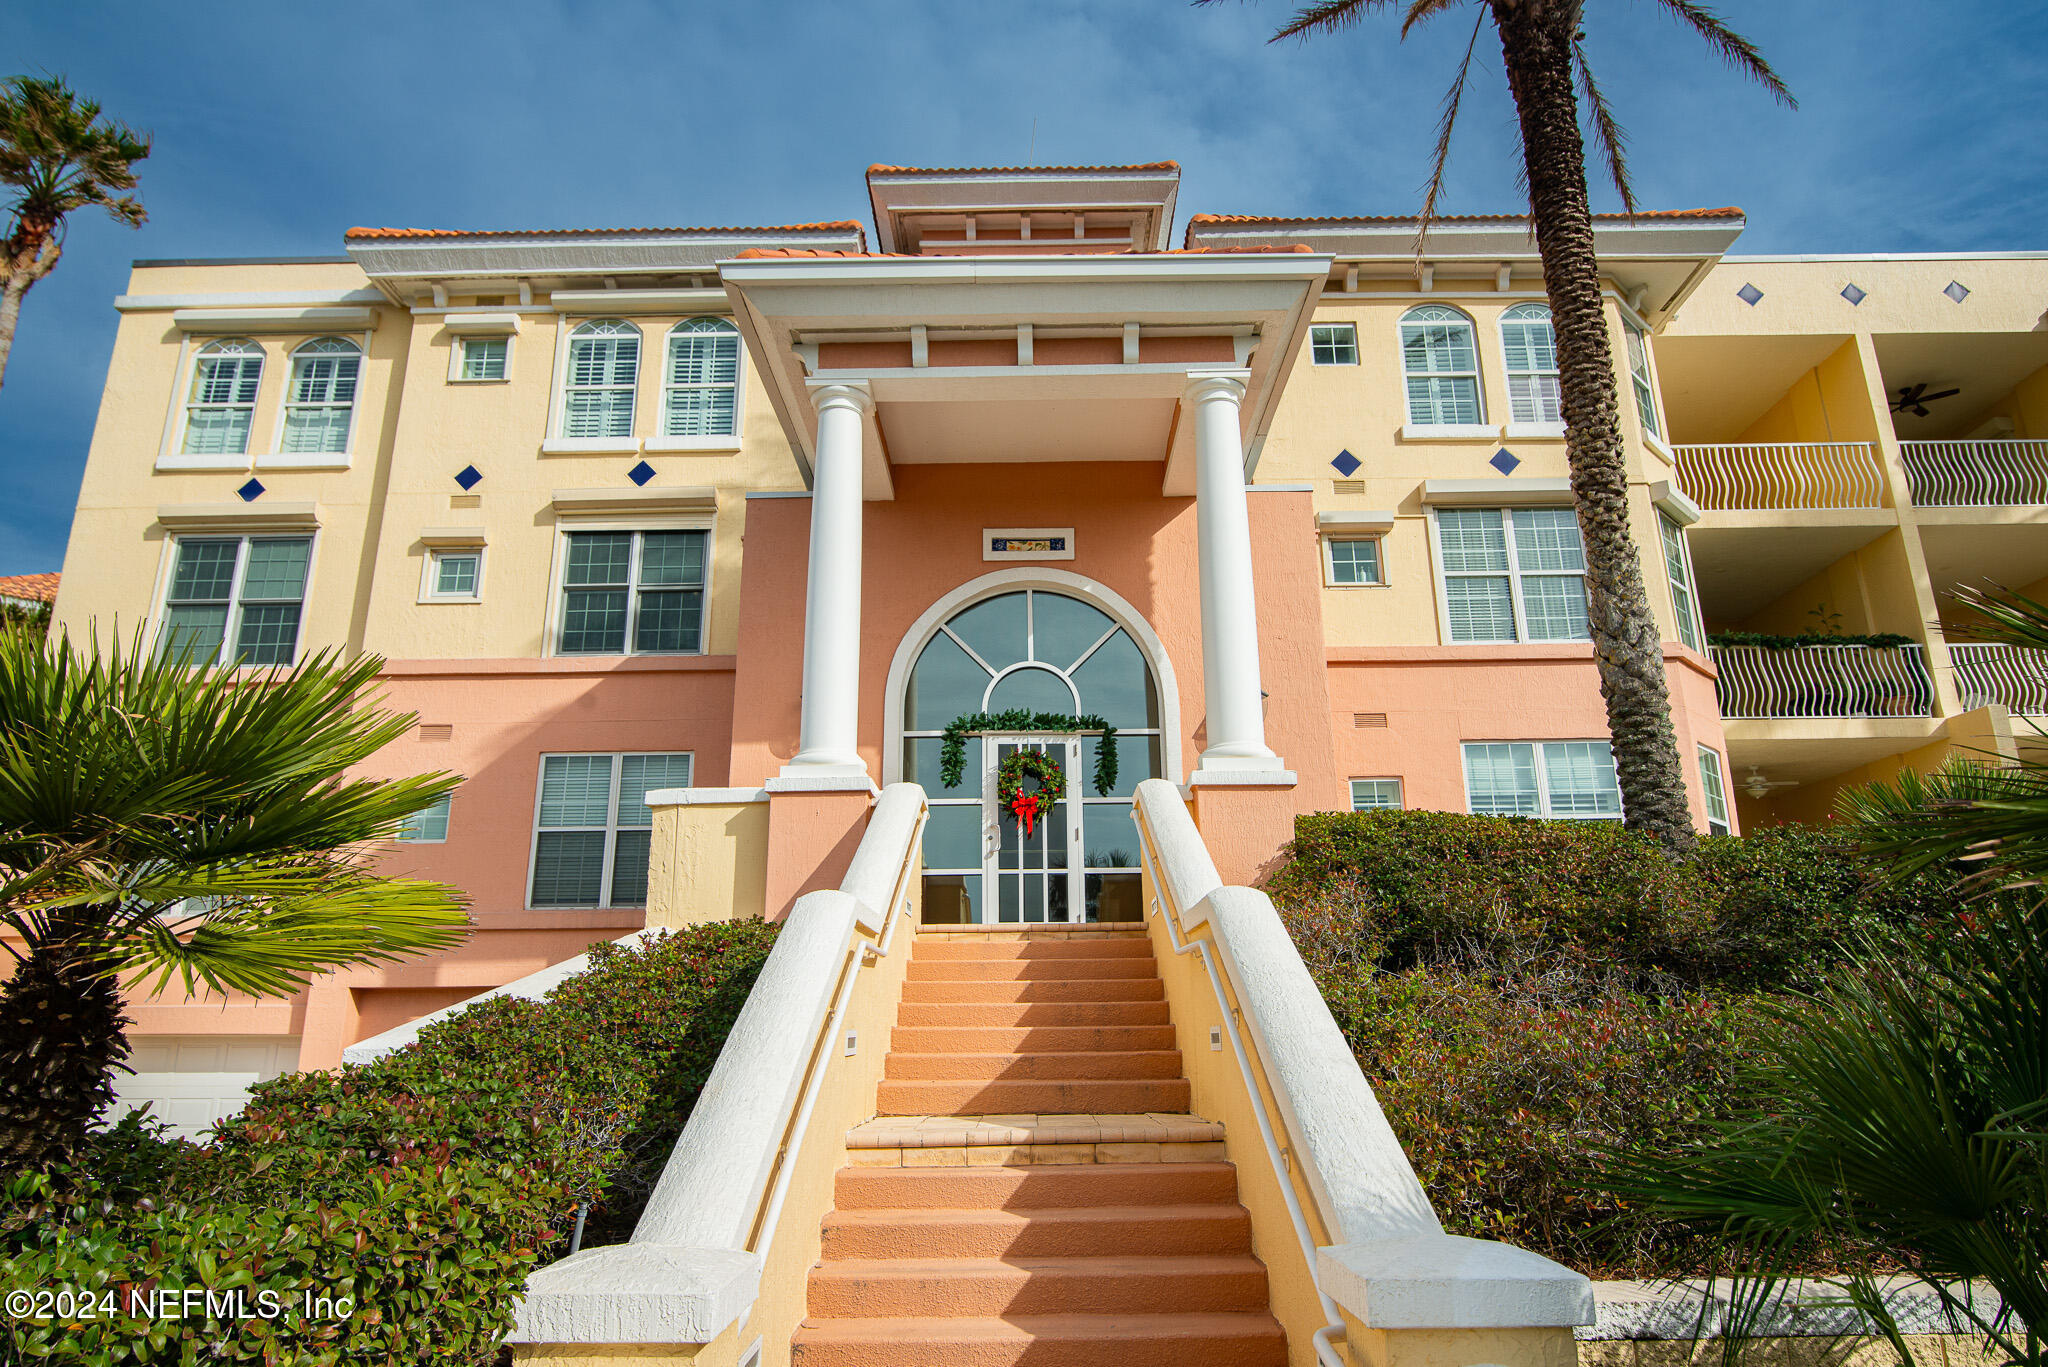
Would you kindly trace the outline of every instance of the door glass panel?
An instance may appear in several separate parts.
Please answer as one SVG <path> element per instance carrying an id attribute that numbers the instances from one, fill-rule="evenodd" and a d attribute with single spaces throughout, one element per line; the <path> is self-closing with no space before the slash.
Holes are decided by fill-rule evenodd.
<path id="1" fill-rule="evenodd" d="M 1118 728 L 1148 729 L 1159 726 L 1158 703 L 1150 673 L 1135 642 L 1121 630 L 1098 649 L 1072 675 L 1082 698 L 1084 712 L 1099 715 Z"/>
<path id="2" fill-rule="evenodd" d="M 930 797 L 979 797 L 982 738 L 971 736 L 964 739 L 964 760 L 960 782 L 950 787 L 943 786 L 941 771 L 943 737 L 905 739 L 904 781 L 920 784 Z"/>
<path id="3" fill-rule="evenodd" d="M 1044 669 L 1029 668 L 1018 670 L 999 681 L 989 695 L 987 710 L 998 713 L 1015 709 L 1033 712 L 1047 712 L 1070 716 L 1075 715 L 1074 695 L 1065 681 L 1058 675 Z"/>
<path id="4" fill-rule="evenodd" d="M 1091 873 L 1085 876 L 1086 920 L 1106 922 L 1138 922 L 1143 920 L 1142 879 L 1139 873 Z"/>
<path id="5" fill-rule="evenodd" d="M 1109 794 L 1097 794 L 1094 779 L 1097 752 L 1102 742 L 1100 737 L 1083 737 L 1081 780 L 1085 797 L 1131 797 L 1138 783 L 1160 775 L 1160 737 L 1120 735 L 1115 738 L 1118 762 L 1117 782 Z"/>
<path id="6" fill-rule="evenodd" d="M 923 880 L 922 922 L 930 924 L 970 924 L 980 921 L 981 874 L 927 874 Z"/>
<path id="7" fill-rule="evenodd" d="M 1083 653 L 1115 625 L 1108 616 L 1085 602 L 1052 593 L 1034 592 L 1032 598 L 1034 652 L 1032 658 L 1063 670 L 1070 669 Z"/>
<path id="8" fill-rule="evenodd" d="M 982 863 L 982 814 L 979 805 L 933 805 L 924 835 L 923 862 L 928 869 L 978 869 Z"/>
<path id="9" fill-rule="evenodd" d="M 958 614 L 947 623 L 947 628 L 993 668 L 998 670 L 1027 658 L 1026 593 L 1017 592 L 999 596 L 976 604 Z"/>
<path id="10" fill-rule="evenodd" d="M 990 676 L 955 642 L 941 632 L 924 648 L 912 672 L 906 695 L 906 727 L 915 730 L 941 730 L 958 716 L 981 711 L 981 701 Z"/>
<path id="11" fill-rule="evenodd" d="M 1131 820 L 1129 803 L 1107 803 L 1087 802 L 1083 808 L 1083 845 L 1087 867 L 1093 870 L 1104 868 L 1137 868 L 1137 832 Z"/>

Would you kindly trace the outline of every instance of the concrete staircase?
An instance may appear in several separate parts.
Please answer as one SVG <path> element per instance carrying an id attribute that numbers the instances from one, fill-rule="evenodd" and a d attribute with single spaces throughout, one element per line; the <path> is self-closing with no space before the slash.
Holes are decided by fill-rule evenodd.
<path id="1" fill-rule="evenodd" d="M 807 1316 L 791 1344 L 800 1367 L 1284 1367 L 1285 1335 L 1270 1313 L 1265 1268 L 1252 1256 L 1250 1226 L 1216 1124 L 1187 1114 L 1189 1091 L 1149 941 L 1142 933 L 1053 930 L 1037 932 L 922 933 L 910 965 L 874 1120 L 854 1130 L 809 1284 Z"/>

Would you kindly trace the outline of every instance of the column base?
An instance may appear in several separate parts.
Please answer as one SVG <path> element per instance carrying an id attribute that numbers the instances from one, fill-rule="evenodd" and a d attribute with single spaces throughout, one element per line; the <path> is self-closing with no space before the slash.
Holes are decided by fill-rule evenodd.
<path id="1" fill-rule="evenodd" d="M 1262 772 L 1238 770 L 1210 771 L 1198 769 L 1189 782 L 1192 810 L 1199 832 L 1225 886 L 1258 886 L 1280 858 L 1283 847 L 1293 838 L 1293 824 L 1298 805 L 1296 794 L 1297 779 L 1294 772 L 1276 769 Z"/>
<path id="2" fill-rule="evenodd" d="M 1218 767 L 1206 759 L 1189 777 L 1187 787 L 1239 787 L 1292 788 L 1298 784 L 1298 773 L 1283 767 L 1284 762 L 1276 758 L 1267 765 L 1257 768 L 1235 767 Z"/>
<path id="3" fill-rule="evenodd" d="M 763 892 L 763 912 L 769 920 L 783 920 L 798 898 L 809 891 L 836 889 L 847 872 L 864 831 L 876 790 L 865 774 L 845 776 L 809 775 L 771 779 L 766 786 L 768 793 L 767 863 Z"/>

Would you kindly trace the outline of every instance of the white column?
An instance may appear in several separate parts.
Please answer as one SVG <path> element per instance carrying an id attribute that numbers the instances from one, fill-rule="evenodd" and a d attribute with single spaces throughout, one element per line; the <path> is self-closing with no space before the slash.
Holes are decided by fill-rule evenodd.
<path id="1" fill-rule="evenodd" d="M 830 384 L 811 390 L 817 416 L 803 656 L 800 750 L 783 770 L 785 776 L 867 775 L 857 748 L 859 688 L 863 494 L 863 425 L 874 401 L 863 384 Z"/>
<path id="2" fill-rule="evenodd" d="M 1240 428 L 1240 405 L 1245 392 L 1243 372 L 1191 374 L 1183 402 L 1192 411 L 1196 452 L 1196 504 L 1208 743 L 1199 762 L 1202 771 L 1275 771 L 1284 767 L 1265 741 L 1255 593 Z"/>

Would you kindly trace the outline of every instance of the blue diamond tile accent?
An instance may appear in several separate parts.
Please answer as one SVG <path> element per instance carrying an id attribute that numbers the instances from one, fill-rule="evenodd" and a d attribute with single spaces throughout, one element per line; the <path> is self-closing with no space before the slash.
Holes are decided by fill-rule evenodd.
<path id="1" fill-rule="evenodd" d="M 1967 298 L 1971 291 L 1959 282 L 1952 280 L 1942 292 L 1953 301 L 1959 304 Z"/>
<path id="2" fill-rule="evenodd" d="M 1342 451 L 1329 463 L 1334 467 L 1347 479 L 1351 476 L 1361 467 L 1362 462 L 1346 449 Z"/>
<path id="3" fill-rule="evenodd" d="M 1853 306 L 1857 306 L 1868 297 L 1867 292 L 1862 289 L 1852 282 L 1846 285 L 1840 295 Z"/>
<path id="4" fill-rule="evenodd" d="M 1737 292 L 1739 298 L 1748 305 L 1754 306 L 1764 297 L 1763 292 L 1751 283 L 1745 283 Z"/>
<path id="5" fill-rule="evenodd" d="M 637 486 L 644 486 L 655 476 L 656 472 L 652 466 L 643 460 L 628 472 L 628 476 Z"/>
<path id="6" fill-rule="evenodd" d="M 454 476 L 455 481 L 465 492 L 474 488 L 483 478 L 482 474 L 472 465 L 467 465 Z"/>
<path id="7" fill-rule="evenodd" d="M 1503 447 L 1488 463 L 1503 475 L 1510 475 L 1522 463 L 1520 459 Z"/>
<path id="8" fill-rule="evenodd" d="M 265 492 L 265 486 L 258 480 L 252 477 L 235 491 L 244 502 L 252 502 Z"/>

